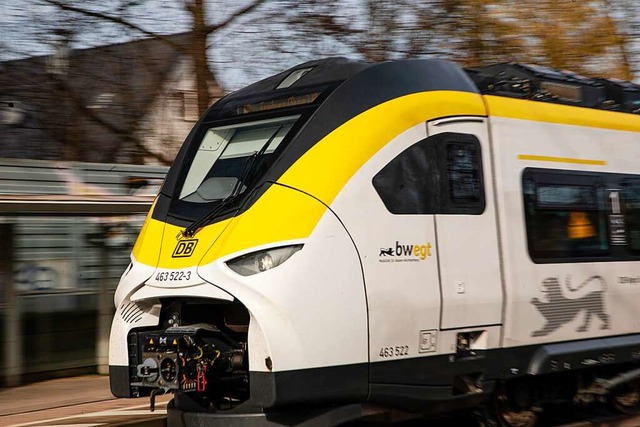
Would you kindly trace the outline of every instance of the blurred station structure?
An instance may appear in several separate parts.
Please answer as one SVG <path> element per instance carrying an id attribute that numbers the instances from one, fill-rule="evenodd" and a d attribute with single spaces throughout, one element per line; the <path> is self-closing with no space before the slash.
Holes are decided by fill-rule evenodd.
<path id="1" fill-rule="evenodd" d="M 108 338 L 113 311 L 113 293 L 120 276 L 130 262 L 129 254 L 142 223 L 164 178 L 167 168 L 158 166 L 124 165 L 0 159 L 0 344 L 0 385 L 11 386 L 44 378 L 93 372 L 104 373 L 108 371 Z"/>

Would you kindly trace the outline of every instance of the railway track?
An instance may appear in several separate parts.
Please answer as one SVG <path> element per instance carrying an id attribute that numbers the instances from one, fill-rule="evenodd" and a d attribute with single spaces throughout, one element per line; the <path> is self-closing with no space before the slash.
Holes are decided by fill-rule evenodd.
<path id="1" fill-rule="evenodd" d="M 640 427 L 640 414 L 614 414 L 610 412 L 584 411 L 566 407 L 556 408 L 540 416 L 534 427 Z M 479 421 L 471 415 L 464 415 L 460 416 L 453 416 L 436 420 L 416 419 L 401 421 L 395 423 L 363 421 L 348 423 L 345 427 L 380 427 L 392 425 L 396 427 L 498 427 L 495 423 Z"/>
<path id="2" fill-rule="evenodd" d="M 604 427 L 636 427 L 640 426 L 640 415 L 612 415 L 593 417 L 592 418 L 578 421 L 575 420 L 571 421 L 567 420 L 559 424 L 548 424 L 549 427 L 553 426 L 564 427 L 591 427 L 595 426 Z"/>

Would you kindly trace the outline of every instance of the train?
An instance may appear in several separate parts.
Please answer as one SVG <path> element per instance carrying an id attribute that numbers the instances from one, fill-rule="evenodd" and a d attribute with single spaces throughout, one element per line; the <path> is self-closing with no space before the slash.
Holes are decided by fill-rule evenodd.
<path id="1" fill-rule="evenodd" d="M 336 425 L 354 420 L 409 415 L 428 417 L 459 411 L 471 411 L 504 426 L 534 426 L 547 405 L 561 400 L 582 405 L 604 403 L 623 413 L 640 410 L 640 86 L 625 81 L 584 77 L 571 72 L 518 63 L 503 63 L 469 70 L 447 60 L 419 59 L 372 63 L 330 57 L 301 64 L 236 91 L 213 104 L 196 123 L 174 161 L 133 247 L 130 263 L 115 290 L 115 314 L 110 335 L 109 370 L 112 395 L 120 398 L 174 393 L 167 412 L 169 426 Z"/>

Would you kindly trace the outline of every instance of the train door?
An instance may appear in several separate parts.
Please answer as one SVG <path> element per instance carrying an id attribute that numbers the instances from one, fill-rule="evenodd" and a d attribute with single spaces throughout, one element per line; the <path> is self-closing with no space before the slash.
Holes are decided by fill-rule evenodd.
<path id="1" fill-rule="evenodd" d="M 428 137 L 437 136 L 439 157 L 442 164 L 442 213 L 435 215 L 436 248 L 439 270 L 442 301 L 440 324 L 442 330 L 502 325 L 503 289 L 501 275 L 497 222 L 494 201 L 491 156 L 486 119 L 479 117 L 457 117 L 437 120 L 428 123 Z"/>

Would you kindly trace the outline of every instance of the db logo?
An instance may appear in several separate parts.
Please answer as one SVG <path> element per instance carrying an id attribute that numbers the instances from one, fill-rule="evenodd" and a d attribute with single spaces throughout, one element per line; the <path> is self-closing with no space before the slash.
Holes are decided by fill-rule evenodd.
<path id="1" fill-rule="evenodd" d="M 192 239 L 186 240 L 179 241 L 175 248 L 173 252 L 172 257 L 176 258 L 179 257 L 190 257 L 193 253 L 198 242 L 198 239 Z"/>

